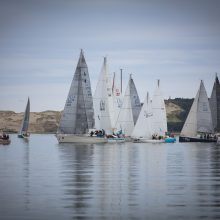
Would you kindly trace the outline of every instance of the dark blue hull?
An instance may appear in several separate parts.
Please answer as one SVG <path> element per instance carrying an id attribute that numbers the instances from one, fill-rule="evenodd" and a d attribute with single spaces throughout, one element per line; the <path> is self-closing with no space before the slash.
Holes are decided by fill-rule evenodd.
<path id="1" fill-rule="evenodd" d="M 208 138 L 210 139 L 201 138 L 197 137 L 199 138 L 195 137 L 181 137 L 180 135 L 179 140 L 179 142 L 217 142 L 217 139 L 216 139 Z"/>

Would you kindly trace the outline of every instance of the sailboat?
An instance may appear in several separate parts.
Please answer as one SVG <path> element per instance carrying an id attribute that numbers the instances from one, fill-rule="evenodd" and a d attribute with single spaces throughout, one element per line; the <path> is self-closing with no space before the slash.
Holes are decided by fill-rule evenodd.
<path id="1" fill-rule="evenodd" d="M 211 112 L 207 95 L 207 93 L 202 80 L 201 81 L 200 86 L 196 96 L 190 110 L 179 137 L 179 142 L 216 142 L 216 139 L 212 137 L 213 130 L 213 126 Z"/>
<path id="2" fill-rule="evenodd" d="M 113 128 L 112 124 L 113 124 L 115 119 L 114 118 L 115 115 L 114 106 L 115 97 L 113 95 L 114 90 L 111 87 L 109 74 L 108 72 L 107 59 L 108 58 L 104 57 L 104 61 L 101 70 L 100 74 L 96 88 L 94 95 L 94 99 L 95 121 L 95 129 L 99 131 L 103 131 L 107 138 L 108 142 L 124 142 L 125 140 L 124 138 L 116 136 L 113 135 Z"/>
<path id="3" fill-rule="evenodd" d="M 141 109 L 141 105 L 139 97 L 133 80 L 131 76 L 131 74 L 129 80 L 123 100 L 123 103 L 119 113 L 116 125 L 117 132 L 122 132 L 125 136 L 126 137 L 130 137 L 134 128 L 135 125 Z"/>
<path id="4" fill-rule="evenodd" d="M 18 134 L 18 137 L 21 138 L 27 138 L 29 137 L 28 128 L 29 124 L 30 110 L 30 102 L 29 97 L 27 103 L 23 118 L 20 130 Z"/>
<path id="5" fill-rule="evenodd" d="M 152 101 L 152 108 L 153 114 L 152 127 L 154 135 L 160 137 L 165 137 L 167 130 L 167 124 L 166 109 L 164 100 L 160 87 L 160 79 L 159 81 L 158 79 L 157 84 Z"/>
<path id="6" fill-rule="evenodd" d="M 104 129 L 106 134 L 111 134 L 112 132 L 112 127 L 110 115 L 109 106 L 109 98 L 111 95 L 111 91 L 109 79 L 107 62 L 107 58 L 105 57 L 104 56 L 104 61 L 101 70 L 97 84 L 93 100 L 94 100 L 95 120 L 95 129 L 100 130 Z"/>
<path id="7" fill-rule="evenodd" d="M 79 59 L 67 98 L 66 102 L 61 118 L 57 133 L 57 138 L 59 143 L 102 143 L 106 142 L 106 139 L 95 136 L 89 134 L 89 130 L 94 128 L 94 114 L 92 94 L 91 90 L 90 79 L 87 66 L 84 55 L 82 50 L 81 50 Z"/>
<path id="8" fill-rule="evenodd" d="M 166 110 L 164 101 L 161 90 L 160 89 L 160 81 L 158 80 L 157 84 L 152 101 L 150 101 L 148 92 L 146 98 L 142 107 L 142 109 L 132 134 L 132 138 L 133 138 L 135 142 L 157 143 L 172 143 L 176 141 L 176 139 L 172 137 L 167 137 L 166 135 L 167 129 L 167 125 Z"/>
<path id="9" fill-rule="evenodd" d="M 152 127 L 152 120 L 153 116 L 152 107 L 152 103 L 149 97 L 149 93 L 147 93 L 145 100 L 135 126 L 134 128 L 131 136 L 135 143 L 136 142 L 148 142 L 148 140 L 152 139 L 153 132 Z"/>

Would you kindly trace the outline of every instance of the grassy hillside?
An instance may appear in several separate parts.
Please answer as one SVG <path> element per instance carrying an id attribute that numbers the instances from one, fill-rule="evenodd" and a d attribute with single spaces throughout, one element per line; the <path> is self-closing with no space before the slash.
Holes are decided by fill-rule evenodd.
<path id="1" fill-rule="evenodd" d="M 177 99 L 170 99 L 165 101 L 167 113 L 168 125 L 168 130 L 174 132 L 180 132 L 182 128 L 184 122 L 187 116 L 193 101 L 193 99 L 175 98 Z M 59 122 L 61 114 L 59 111 L 46 111 L 42 112 L 30 112 L 30 118 L 29 131 L 33 133 L 55 133 L 57 129 Z M 23 113 L 16 113 L 12 111 L 0 111 L 0 130 L 4 130 L 8 132 L 16 132 L 20 129 Z"/>

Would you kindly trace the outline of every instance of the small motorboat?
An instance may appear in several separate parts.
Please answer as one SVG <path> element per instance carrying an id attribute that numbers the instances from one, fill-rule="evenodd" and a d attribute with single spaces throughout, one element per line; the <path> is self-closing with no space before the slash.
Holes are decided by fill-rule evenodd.
<path id="1" fill-rule="evenodd" d="M 10 142 L 11 142 L 8 134 L 4 134 L 4 132 L 1 136 L 0 134 L 0 144 L 5 145 L 10 144 Z"/>

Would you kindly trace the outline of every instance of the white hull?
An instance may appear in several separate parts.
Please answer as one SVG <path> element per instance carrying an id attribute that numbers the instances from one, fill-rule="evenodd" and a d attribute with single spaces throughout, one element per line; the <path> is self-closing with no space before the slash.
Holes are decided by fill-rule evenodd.
<path id="1" fill-rule="evenodd" d="M 56 135 L 56 136 L 59 143 L 91 143 L 89 144 L 94 143 L 106 143 L 107 141 L 107 139 L 106 138 L 94 137 L 89 136 L 85 135 L 79 135 L 63 134 L 60 134 Z"/>
<path id="2" fill-rule="evenodd" d="M 163 139 L 160 140 L 154 139 L 138 138 L 132 140 L 135 142 L 140 143 L 165 143 L 165 140 Z"/>

